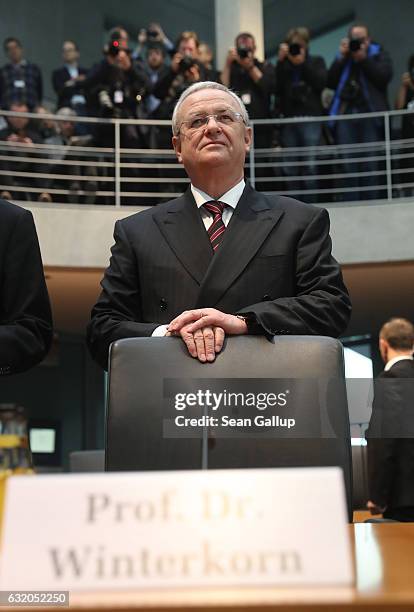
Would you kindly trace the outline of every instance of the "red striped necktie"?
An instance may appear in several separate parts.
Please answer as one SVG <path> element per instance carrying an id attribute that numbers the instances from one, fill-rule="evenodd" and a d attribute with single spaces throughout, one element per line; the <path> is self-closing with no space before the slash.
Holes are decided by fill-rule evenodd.
<path id="1" fill-rule="evenodd" d="M 213 216 L 213 221 L 211 225 L 208 230 L 208 233 L 213 250 L 216 251 L 222 241 L 224 232 L 226 228 L 223 222 L 222 217 L 223 211 L 226 205 L 227 204 L 217 201 L 213 200 L 204 204 L 204 206 Z"/>

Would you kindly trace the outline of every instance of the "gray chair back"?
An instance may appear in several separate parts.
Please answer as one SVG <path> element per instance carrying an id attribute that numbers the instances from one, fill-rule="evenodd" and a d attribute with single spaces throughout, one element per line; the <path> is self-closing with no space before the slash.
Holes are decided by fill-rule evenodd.
<path id="1" fill-rule="evenodd" d="M 203 364 L 190 357 L 182 341 L 176 338 L 134 338 L 121 340 L 111 344 L 106 431 L 106 469 L 110 471 L 137 470 L 175 470 L 209 468 L 301 467 L 308 466 L 340 466 L 343 470 L 350 518 L 352 514 L 352 470 L 349 422 L 344 373 L 343 347 L 339 341 L 326 337 L 304 336 L 280 336 L 271 341 L 259 336 L 227 337 L 223 350 L 213 363 Z M 167 400 L 169 385 L 174 387 L 174 379 L 179 379 L 176 385 L 184 391 L 195 389 L 189 382 L 220 379 L 283 379 L 297 390 L 294 401 L 289 407 L 289 412 L 315 430 L 313 436 L 287 438 L 253 437 L 249 438 L 219 437 L 205 439 L 181 439 L 166 437 L 164 427 L 165 419 L 172 419 L 177 414 Z M 186 410 L 186 416 L 200 416 L 199 407 Z"/>

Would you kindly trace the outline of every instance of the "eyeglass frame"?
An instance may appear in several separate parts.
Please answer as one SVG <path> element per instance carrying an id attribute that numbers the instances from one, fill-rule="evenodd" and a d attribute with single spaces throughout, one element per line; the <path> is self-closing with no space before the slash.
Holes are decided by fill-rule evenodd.
<path id="1" fill-rule="evenodd" d="M 234 115 L 237 118 L 231 123 L 239 123 L 241 122 L 247 125 L 242 113 L 229 108 L 221 111 L 217 113 L 206 114 L 205 116 L 201 117 L 196 116 L 192 119 L 186 120 L 181 122 L 177 131 L 177 135 L 179 135 L 181 131 L 183 124 L 187 124 L 193 120 L 198 118 L 206 120 L 200 127 L 196 128 L 188 128 L 194 133 L 195 133 L 206 128 L 211 118 L 214 118 L 217 124 L 222 125 L 232 125 L 230 124 L 223 124 L 216 118 L 221 114 L 228 112 Z"/>

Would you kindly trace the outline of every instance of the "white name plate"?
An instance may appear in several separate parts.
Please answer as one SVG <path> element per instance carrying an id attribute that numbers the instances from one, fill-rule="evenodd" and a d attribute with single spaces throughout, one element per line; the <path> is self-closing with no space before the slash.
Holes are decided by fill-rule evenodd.
<path id="1" fill-rule="evenodd" d="M 0 564 L 1 590 L 101 590 L 212 586 L 305 585 L 349 585 L 353 580 L 342 474 L 339 468 L 298 468 L 294 469 L 264 469 L 62 475 L 22 476 L 11 478 L 7 488 Z"/>

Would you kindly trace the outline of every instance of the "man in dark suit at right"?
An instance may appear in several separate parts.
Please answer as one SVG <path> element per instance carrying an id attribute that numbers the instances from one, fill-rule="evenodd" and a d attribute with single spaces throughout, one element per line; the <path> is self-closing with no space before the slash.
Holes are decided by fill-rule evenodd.
<path id="1" fill-rule="evenodd" d="M 45 280 L 37 235 L 31 212 L 4 200 L 0 200 L 0 376 L 23 372 L 41 361 L 49 351 L 53 334 L 51 309 Z"/>
<path id="2" fill-rule="evenodd" d="M 413 359 L 414 337 L 414 326 L 407 319 L 395 318 L 387 322 L 380 331 L 379 347 L 385 368 L 376 381 L 374 399 L 370 424 L 366 434 L 368 446 L 369 492 L 370 498 L 366 507 L 374 514 L 382 513 L 384 518 L 407 522 L 414 521 L 414 363 Z"/>

